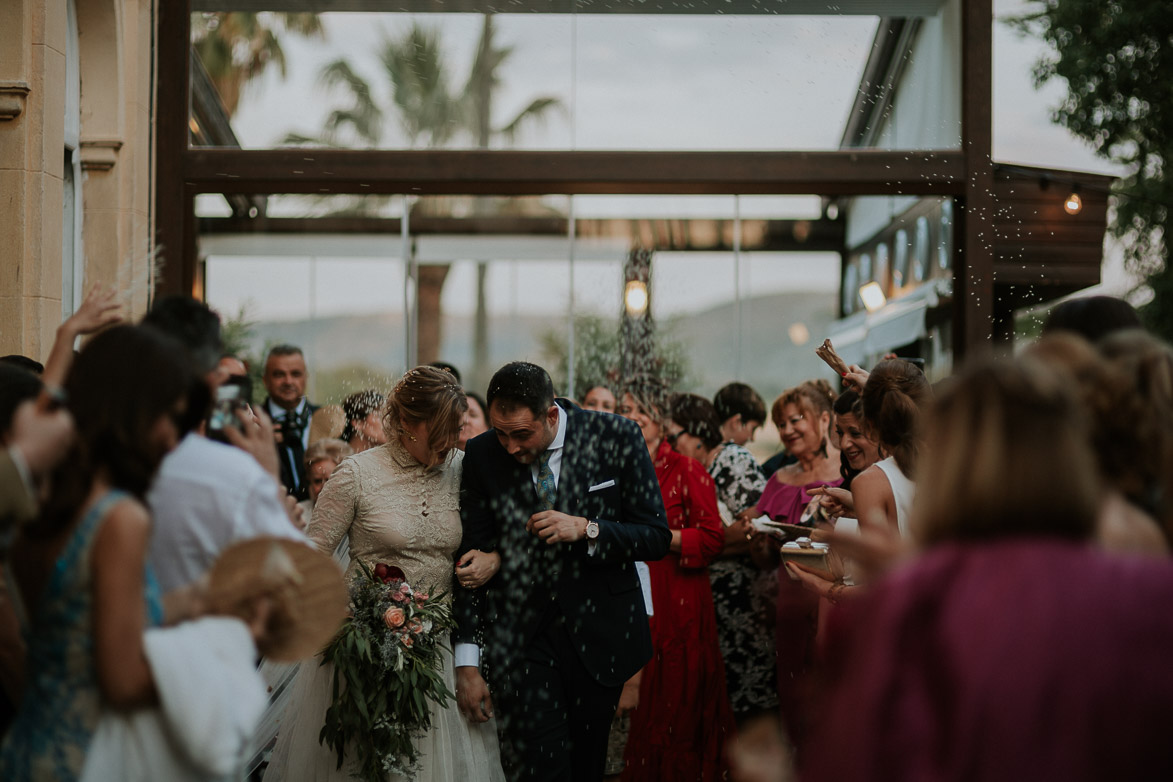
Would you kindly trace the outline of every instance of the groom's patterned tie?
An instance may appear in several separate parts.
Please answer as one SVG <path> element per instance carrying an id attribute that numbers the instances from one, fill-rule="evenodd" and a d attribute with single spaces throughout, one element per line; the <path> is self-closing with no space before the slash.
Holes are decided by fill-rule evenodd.
<path id="1" fill-rule="evenodd" d="M 557 495 L 557 489 L 552 470 L 549 463 L 553 451 L 547 450 L 538 457 L 538 470 L 536 491 L 543 510 L 550 510 L 554 508 Z"/>

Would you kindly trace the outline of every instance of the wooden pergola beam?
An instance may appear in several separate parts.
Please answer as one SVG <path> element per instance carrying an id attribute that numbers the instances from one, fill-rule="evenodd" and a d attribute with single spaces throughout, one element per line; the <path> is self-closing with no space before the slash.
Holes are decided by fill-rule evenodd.
<path id="1" fill-rule="evenodd" d="M 994 333 L 1007 333 L 996 328 L 994 290 L 994 167 L 992 159 L 992 0 L 962 0 L 961 42 L 962 148 L 965 158 L 964 192 L 958 202 L 959 225 L 955 233 L 955 255 L 953 267 L 954 296 L 952 334 L 954 361 L 992 351 Z"/>
<path id="2" fill-rule="evenodd" d="M 582 239 L 613 238 L 635 242 L 645 236 L 662 237 L 652 249 L 670 251 L 733 252 L 734 221 L 729 219 L 597 218 L 577 218 L 576 233 Z M 202 218 L 197 222 L 200 235 L 264 234 L 271 235 L 398 235 L 401 230 L 400 218 L 326 216 L 308 218 L 234 217 Z M 840 220 L 777 220 L 743 219 L 740 250 L 751 252 L 842 252 L 844 239 L 844 222 Z M 520 236 L 567 236 L 568 219 L 555 216 L 503 216 L 460 217 L 412 216 L 409 227 L 412 236 L 443 235 Z"/>
<path id="3" fill-rule="evenodd" d="M 414 151 L 286 149 L 273 150 L 193 149 L 185 154 L 183 182 L 190 191 L 222 193 L 539 195 L 546 194 L 808 194 L 820 195 L 959 194 L 965 192 L 965 154 L 956 150 L 903 151 L 861 150 L 750 152 L 699 152 L 427 150 Z"/>

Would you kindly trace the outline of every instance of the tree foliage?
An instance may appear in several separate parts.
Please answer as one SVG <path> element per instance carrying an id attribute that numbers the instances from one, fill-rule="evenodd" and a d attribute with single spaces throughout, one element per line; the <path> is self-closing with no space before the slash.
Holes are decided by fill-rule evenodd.
<path id="1" fill-rule="evenodd" d="M 568 336 L 563 330 L 551 329 L 540 335 L 539 342 L 558 393 L 569 394 L 580 402 L 588 389 L 598 385 L 605 385 L 617 392 L 622 390 L 623 380 L 620 376 L 621 347 L 619 318 L 608 319 L 595 315 L 584 314 L 575 316 L 575 389 L 568 389 L 569 359 Z M 641 346 L 641 352 L 648 357 L 641 371 L 661 377 L 672 389 L 687 383 L 690 369 L 684 344 L 671 337 L 670 331 L 657 331 L 648 344 Z"/>
<path id="2" fill-rule="evenodd" d="M 347 105 L 330 113 L 319 137 L 290 133 L 285 143 L 330 146 L 376 148 L 387 143 L 387 118 L 395 119 L 409 148 L 439 148 L 461 139 L 479 148 L 488 148 L 496 139 L 510 145 L 521 127 L 529 123 L 542 121 L 553 111 L 565 108 L 556 96 L 538 96 L 503 124 L 493 124 L 494 95 L 500 84 L 500 71 L 513 52 L 513 47 L 496 45 L 492 15 L 486 14 L 471 67 L 462 85 L 458 85 L 447 59 L 441 31 L 415 21 L 398 35 L 386 35 L 376 53 L 384 83 L 374 85 L 364 79 L 348 59 L 342 57 L 326 65 L 319 76 L 322 85 L 343 96 Z"/>
<path id="3" fill-rule="evenodd" d="M 280 42 L 281 35 L 287 33 L 319 38 L 323 37 L 323 29 L 318 16 L 312 13 L 273 13 L 208 12 L 192 14 L 192 43 L 219 94 L 227 113 L 231 116 L 237 109 L 244 86 L 261 75 L 271 67 L 277 67 L 283 78 L 286 73 L 285 54 Z"/>
<path id="4" fill-rule="evenodd" d="M 441 30 L 415 21 L 397 34 L 387 34 L 375 52 L 380 80 L 366 80 L 350 59 L 340 58 L 325 65 L 319 75 L 319 84 L 343 102 L 329 113 L 317 135 L 288 132 L 281 142 L 288 145 L 334 148 L 380 148 L 390 144 L 389 124 L 396 123 L 407 148 L 441 148 L 459 141 L 484 149 L 496 143 L 511 146 L 521 128 L 544 121 L 553 111 L 565 111 L 564 103 L 557 96 L 543 95 L 534 98 L 516 114 L 500 124 L 493 124 L 494 98 L 501 83 L 501 70 L 511 55 L 514 47 L 497 45 L 492 14 L 484 15 L 477 49 L 462 86 L 450 66 Z M 382 213 L 388 198 L 368 195 L 351 197 L 337 196 L 317 202 L 328 214 L 371 215 Z M 475 199 L 474 206 L 480 211 L 490 203 L 485 199 Z M 448 198 L 449 207 L 457 201 L 468 199 Z M 438 205 L 445 200 L 434 197 L 430 200 Z"/>
<path id="5" fill-rule="evenodd" d="M 1022 31 L 1042 38 L 1052 50 L 1034 66 L 1036 86 L 1057 78 L 1066 82 L 1067 94 L 1053 112 L 1053 120 L 1092 145 L 1099 156 L 1125 167 L 1127 173 L 1118 183 L 1110 232 L 1122 240 L 1129 266 L 1144 276 L 1155 297 L 1141 312 L 1151 329 L 1168 339 L 1173 338 L 1173 271 L 1168 268 L 1168 225 L 1173 186 L 1168 166 L 1173 154 L 1173 17 L 1167 4 L 1113 0 L 1037 0 L 1029 3 L 1030 11 L 1009 21 Z"/>

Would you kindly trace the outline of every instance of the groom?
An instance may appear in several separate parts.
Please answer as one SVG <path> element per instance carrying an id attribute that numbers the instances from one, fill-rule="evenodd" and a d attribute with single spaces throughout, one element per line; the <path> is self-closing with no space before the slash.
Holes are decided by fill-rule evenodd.
<path id="1" fill-rule="evenodd" d="M 651 658 L 651 644 L 646 609 L 633 562 L 660 559 L 668 550 L 670 535 L 653 466 L 638 426 L 618 416 L 582 410 L 567 400 L 555 400 L 550 376 L 537 365 L 517 361 L 502 368 L 492 377 L 487 395 L 489 421 L 493 429 L 469 441 L 463 464 L 461 510 L 464 532 L 461 550 L 495 548 L 501 555 L 501 570 L 480 590 L 457 589 L 455 600 L 457 701 L 463 713 L 475 722 L 487 720 L 497 705 L 507 773 L 511 779 L 597 781 L 602 777 L 609 729 L 623 684 Z M 491 696 L 478 664 L 492 681 Z"/>

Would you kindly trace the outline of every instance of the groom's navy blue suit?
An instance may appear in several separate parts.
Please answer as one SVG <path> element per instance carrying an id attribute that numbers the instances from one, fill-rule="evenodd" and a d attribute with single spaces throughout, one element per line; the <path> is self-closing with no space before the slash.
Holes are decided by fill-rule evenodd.
<path id="1" fill-rule="evenodd" d="M 455 641 L 483 643 L 483 663 L 499 716 L 510 778 L 596 780 L 601 777 L 608 731 L 622 685 L 651 658 L 651 645 L 647 614 L 633 562 L 661 559 L 668 551 L 670 536 L 654 469 L 638 425 L 615 415 L 585 411 L 565 400 L 556 401 L 568 416 L 554 510 L 599 522 L 599 536 L 592 546 L 586 541 L 548 544 L 525 529 L 529 517 L 546 508 L 539 499 L 530 465 L 518 463 L 504 448 L 492 430 L 468 442 L 463 467 L 461 506 L 464 535 L 460 553 L 475 548 L 500 552 L 501 570 L 480 590 L 456 590 L 455 607 L 458 624 Z"/>

